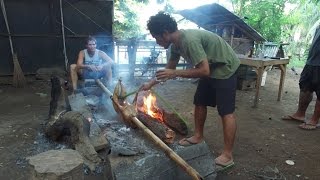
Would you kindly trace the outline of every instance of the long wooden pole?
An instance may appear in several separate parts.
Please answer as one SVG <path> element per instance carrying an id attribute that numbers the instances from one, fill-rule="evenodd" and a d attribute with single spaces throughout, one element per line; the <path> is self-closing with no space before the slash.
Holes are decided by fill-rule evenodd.
<path id="1" fill-rule="evenodd" d="M 63 42 L 63 47 L 65 63 L 65 69 L 67 72 L 68 68 L 67 70 L 68 66 L 68 59 L 66 53 L 66 46 L 65 39 L 64 20 L 62 4 L 62 0 L 60 0 L 60 7 L 61 23 L 62 38 Z"/>
<path id="2" fill-rule="evenodd" d="M 159 138 L 147 127 L 136 117 L 135 116 L 131 118 L 131 121 L 145 133 L 150 139 L 164 151 L 167 156 L 175 162 L 186 172 L 195 180 L 201 180 L 203 179 L 200 174 L 183 159 L 177 154 L 169 147 Z M 113 97 L 112 99 L 113 94 L 104 86 L 100 80 L 96 80 L 97 84 L 101 87 L 104 92 L 111 97 L 111 98 L 113 102 Z M 118 104 L 116 103 L 115 103 L 116 105 Z"/>

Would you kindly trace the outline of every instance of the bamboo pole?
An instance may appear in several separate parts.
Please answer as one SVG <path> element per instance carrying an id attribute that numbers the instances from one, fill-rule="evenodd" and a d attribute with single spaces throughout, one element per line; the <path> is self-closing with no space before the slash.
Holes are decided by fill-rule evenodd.
<path id="1" fill-rule="evenodd" d="M 65 38 L 64 23 L 62 4 L 62 0 L 60 0 L 60 7 L 61 23 L 61 29 L 62 33 L 63 47 L 64 54 L 65 64 L 65 69 L 67 72 L 68 68 L 68 59 L 66 53 L 66 47 Z"/>
<path id="2" fill-rule="evenodd" d="M 169 147 L 159 138 L 138 119 L 137 117 L 133 116 L 131 119 L 131 121 L 145 133 L 150 139 L 164 151 L 167 156 L 175 162 L 187 173 L 195 180 L 201 180 L 203 179 L 200 174 L 183 159 Z M 114 101 L 113 96 L 113 95 L 102 83 L 98 78 L 96 81 L 96 82 L 102 89 L 106 94 L 110 96 L 111 100 Z M 119 104 L 117 103 L 113 103 L 117 105 Z"/>

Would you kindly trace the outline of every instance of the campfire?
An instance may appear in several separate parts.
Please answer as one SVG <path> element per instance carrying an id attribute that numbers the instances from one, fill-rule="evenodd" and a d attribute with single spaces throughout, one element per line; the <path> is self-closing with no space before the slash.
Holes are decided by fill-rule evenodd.
<path id="1" fill-rule="evenodd" d="M 139 111 L 143 112 L 144 113 L 161 122 L 162 123 L 164 123 L 163 117 L 163 113 L 161 109 L 157 106 L 157 101 L 156 95 L 155 97 L 152 93 L 148 93 L 150 94 L 146 96 L 143 96 L 143 103 L 142 105 L 137 107 Z"/>
<path id="2" fill-rule="evenodd" d="M 97 84 L 109 95 L 110 95 L 115 109 L 120 115 L 122 119 L 128 125 L 134 128 L 138 128 L 163 150 L 167 156 L 173 160 L 194 179 L 202 179 L 201 175 L 192 167 L 188 164 L 168 146 L 164 143 L 171 144 L 174 142 L 175 135 L 175 131 L 168 127 L 170 126 L 174 128 L 183 133 L 187 132 L 187 127 L 185 123 L 177 114 L 168 113 L 163 109 L 158 108 L 156 101 L 156 97 L 148 92 L 138 92 L 135 97 L 132 105 L 125 101 L 126 93 L 124 85 L 119 81 L 114 90 L 113 94 L 98 80 L 96 80 Z M 158 93 L 154 92 L 153 93 L 163 101 L 163 100 Z"/>

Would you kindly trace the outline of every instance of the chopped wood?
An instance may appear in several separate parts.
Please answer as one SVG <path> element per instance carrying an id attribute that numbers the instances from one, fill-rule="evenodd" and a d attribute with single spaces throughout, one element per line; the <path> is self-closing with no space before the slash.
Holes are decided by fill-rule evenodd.
<path id="1" fill-rule="evenodd" d="M 164 123 L 171 128 L 176 132 L 177 132 L 182 135 L 187 135 L 188 133 L 188 128 L 184 121 L 180 118 L 177 114 L 173 113 L 163 110 L 162 109 Z"/>
<path id="2" fill-rule="evenodd" d="M 139 111 L 137 115 L 137 118 L 146 126 L 156 135 L 162 140 L 167 143 L 171 145 L 174 141 L 175 136 L 175 132 L 165 124 L 154 118 L 140 111 Z"/>

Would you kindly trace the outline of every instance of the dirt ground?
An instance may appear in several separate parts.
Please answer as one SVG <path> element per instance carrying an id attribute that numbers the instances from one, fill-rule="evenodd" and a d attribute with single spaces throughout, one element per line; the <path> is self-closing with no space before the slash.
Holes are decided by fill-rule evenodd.
<path id="1" fill-rule="evenodd" d="M 261 94 L 258 108 L 252 108 L 255 90 L 237 91 L 236 108 L 236 112 L 238 128 L 235 142 L 234 153 L 235 167 L 223 173 L 218 173 L 218 179 L 320 179 L 320 161 L 319 130 L 311 131 L 300 130 L 297 122 L 282 121 L 281 116 L 294 112 L 297 107 L 299 91 L 298 86 L 298 82 L 299 76 L 288 70 L 284 90 L 282 101 L 276 101 L 280 74 L 278 70 L 273 70 L 268 72 L 266 84 L 261 90 Z M 49 108 L 50 94 L 50 82 L 29 80 L 28 88 L 18 89 L 12 87 L 2 80 L 0 90 L 0 180 L 18 180 L 26 179 L 27 170 L 25 157 L 33 155 L 37 153 L 39 143 L 46 143 L 38 140 L 41 135 L 41 125 L 47 117 Z M 193 96 L 196 86 L 193 82 L 193 80 L 170 80 L 163 85 L 159 85 L 156 89 L 159 93 L 177 109 L 177 111 L 187 118 L 191 128 L 193 127 L 193 106 L 192 104 Z M 207 120 L 205 126 L 205 139 L 208 144 L 217 157 L 223 146 L 222 124 L 217 114 L 216 109 L 209 108 Z M 308 117 L 311 117 L 315 102 L 315 97 L 308 110 Z M 292 165 L 286 164 L 286 160 L 292 160 L 296 164 Z"/>

